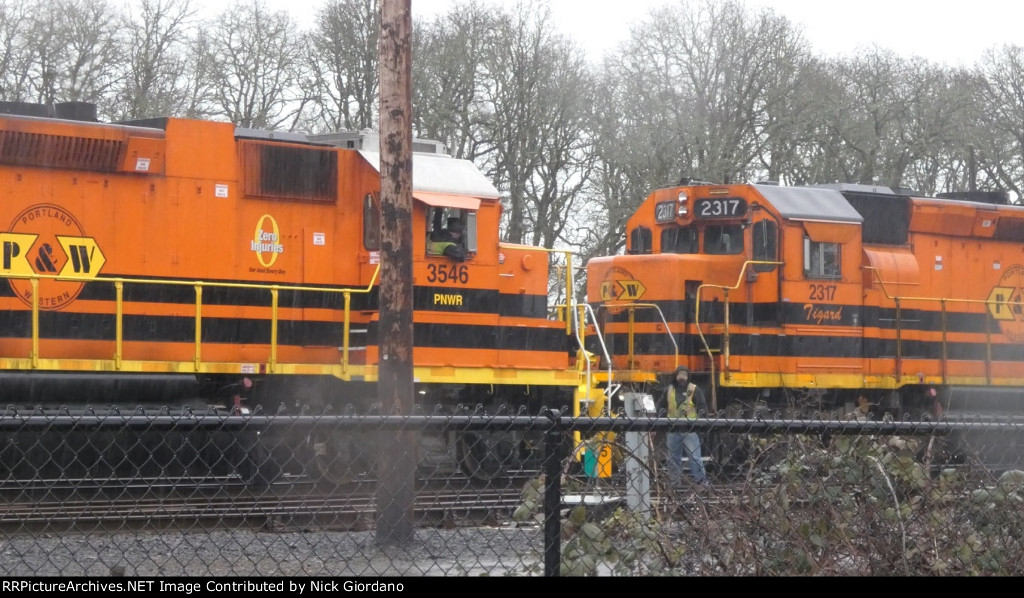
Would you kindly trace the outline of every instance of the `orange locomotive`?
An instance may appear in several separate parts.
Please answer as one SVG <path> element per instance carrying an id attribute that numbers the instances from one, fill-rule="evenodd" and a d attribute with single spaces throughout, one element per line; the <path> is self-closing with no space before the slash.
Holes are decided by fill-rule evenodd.
<path id="1" fill-rule="evenodd" d="M 317 136 L 241 129 L 227 123 L 168 118 L 121 124 L 100 124 L 77 104 L 58 106 L 57 118 L 39 117 L 46 107 L 6 104 L 3 112 L 37 113 L 0 115 L 0 222 L 4 280 L 0 288 L 0 382 L 6 403 L 22 406 L 167 404 L 171 399 L 196 404 L 276 411 L 283 402 L 316 408 L 349 401 L 364 411 L 366 397 L 374 397 L 379 352 L 376 341 L 380 200 L 376 138 L 354 133 Z M 581 383 L 570 325 L 548 317 L 549 253 L 543 249 L 498 243 L 501 203 L 492 184 L 470 162 L 445 156 L 436 142 L 416 142 L 413 173 L 414 359 L 417 390 L 425 406 L 558 407 L 570 404 Z M 464 229 L 459 256 L 432 255 L 431 228 L 450 223 Z M 508 442 L 481 443 L 463 451 L 473 468 L 516 456 Z"/>
<path id="2" fill-rule="evenodd" d="M 689 366 L 706 387 L 710 410 L 727 416 L 752 415 L 765 409 L 791 416 L 933 417 L 945 413 L 1011 413 L 1009 402 L 1024 385 L 1024 207 L 1006 204 L 1004 194 L 958 194 L 932 199 L 865 185 L 790 187 L 765 184 L 694 184 L 653 191 L 627 223 L 626 255 L 593 259 L 587 265 L 587 292 L 617 376 L 639 386 L 650 385 L 678 364 Z"/>

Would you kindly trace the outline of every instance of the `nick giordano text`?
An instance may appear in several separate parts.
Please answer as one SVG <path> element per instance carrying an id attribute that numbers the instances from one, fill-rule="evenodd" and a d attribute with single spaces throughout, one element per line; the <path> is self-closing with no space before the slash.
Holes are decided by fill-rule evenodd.
<path id="1" fill-rule="evenodd" d="M 202 592 L 284 592 L 295 593 L 300 595 L 307 591 L 317 592 L 404 592 L 404 584 L 400 582 L 330 581 L 295 581 L 291 580 L 275 582 L 243 581 L 170 582 L 159 580 L 112 582 L 97 581 L 69 582 L 6 580 L 0 582 L 0 592 L 132 592 L 147 591 L 170 592 L 189 595 Z"/>

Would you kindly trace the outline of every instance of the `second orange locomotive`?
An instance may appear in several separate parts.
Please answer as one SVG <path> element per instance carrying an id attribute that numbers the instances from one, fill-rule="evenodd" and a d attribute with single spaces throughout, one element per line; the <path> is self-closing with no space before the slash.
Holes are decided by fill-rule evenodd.
<path id="1" fill-rule="evenodd" d="M 1007 205 L 1002 194 L 969 194 L 932 198 L 865 185 L 791 187 L 763 184 L 694 184 L 656 190 L 627 222 L 627 255 L 592 259 L 588 265 L 588 295 L 612 358 L 611 369 L 642 387 L 682 363 L 692 368 L 707 386 L 712 410 L 728 416 L 769 410 L 793 416 L 808 415 L 931 417 L 945 413 L 1003 413 L 1024 384 L 1024 207 Z"/>

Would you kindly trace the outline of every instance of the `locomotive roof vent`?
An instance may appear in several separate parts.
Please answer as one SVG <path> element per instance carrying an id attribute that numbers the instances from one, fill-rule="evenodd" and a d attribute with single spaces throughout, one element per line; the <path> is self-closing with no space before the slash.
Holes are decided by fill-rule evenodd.
<path id="1" fill-rule="evenodd" d="M 236 127 L 235 132 L 236 139 L 254 139 L 272 141 L 278 141 L 292 143 L 310 143 L 310 138 L 305 133 L 284 131 L 270 131 L 268 130 Z"/>
<path id="2" fill-rule="evenodd" d="M 0 103 L 0 113 L 21 116 L 28 116 L 46 118 L 53 118 L 91 122 L 98 122 L 96 104 L 85 102 L 65 102 L 52 105 L 26 102 L 5 101 Z"/>
<path id="3" fill-rule="evenodd" d="M 1010 205 L 1010 200 L 1009 193 L 1005 191 L 968 191 L 964 192 L 949 192 L 936 194 L 935 198 L 976 202 L 1000 205 Z"/>
<path id="4" fill-rule="evenodd" d="M 362 150 L 380 152 L 379 132 L 368 130 L 352 131 L 348 130 L 325 134 L 309 135 L 310 139 L 346 149 Z M 423 139 L 412 139 L 412 149 L 413 153 L 447 156 L 448 154 L 445 145 L 439 141 Z"/>
<path id="5" fill-rule="evenodd" d="M 834 183 L 830 184 L 825 184 L 809 185 L 809 187 L 836 190 L 842 192 L 873 193 L 880 194 L 894 194 L 893 190 L 887 186 L 849 183 Z"/>

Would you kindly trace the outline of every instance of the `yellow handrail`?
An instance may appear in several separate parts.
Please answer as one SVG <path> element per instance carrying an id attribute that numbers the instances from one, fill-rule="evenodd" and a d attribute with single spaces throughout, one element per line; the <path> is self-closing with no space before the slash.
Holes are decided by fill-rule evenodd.
<path id="1" fill-rule="evenodd" d="M 983 300 L 975 299 L 961 299 L 941 297 L 919 297 L 894 295 L 890 293 L 877 268 L 872 266 L 862 266 L 862 268 L 872 272 L 886 298 L 894 302 L 897 312 L 897 336 L 896 341 L 897 349 L 895 374 L 898 380 L 900 374 L 902 357 L 901 332 L 901 303 L 906 301 L 937 302 L 941 303 L 942 327 L 942 383 L 946 382 L 947 363 L 948 359 L 947 334 L 947 316 L 946 303 L 980 304 L 984 305 L 991 310 L 991 306 L 998 303 L 991 298 Z M 991 333 L 988 327 L 988 322 L 986 318 L 986 379 L 991 383 L 991 366 L 992 356 Z M 1018 308 L 1024 307 L 1024 302 L 1016 301 L 1002 301 L 1001 304 Z"/>
<path id="2" fill-rule="evenodd" d="M 509 243 L 499 243 L 499 250 L 503 248 L 539 251 L 550 254 L 559 253 L 564 255 L 566 259 L 565 274 L 566 304 L 560 305 L 555 305 L 556 310 L 560 308 L 573 309 L 577 307 L 573 298 L 574 290 L 574 285 L 572 259 L 572 250 L 555 249 L 517 244 Z M 567 336 L 572 334 L 572 321 L 568 316 L 568 310 L 565 315 L 566 331 Z"/>
<path id="3" fill-rule="evenodd" d="M 724 371 L 728 371 L 730 359 L 729 344 L 729 291 L 739 288 L 747 267 L 753 265 L 779 265 L 783 262 L 761 261 L 745 261 L 735 284 L 731 286 L 707 284 L 699 285 L 696 294 L 695 326 L 704 349 L 709 357 L 712 401 L 712 411 L 717 408 L 716 382 L 713 353 L 701 328 L 700 317 L 701 291 L 706 288 L 716 288 L 724 291 L 724 322 L 722 356 Z M 899 314 L 904 301 L 940 302 L 942 316 L 943 372 L 945 372 L 947 356 L 946 303 L 953 303 L 979 304 L 989 306 L 994 305 L 996 301 L 989 299 L 959 299 L 940 297 L 922 297 L 894 295 L 890 293 L 877 268 L 870 266 L 861 266 L 865 269 L 872 271 L 885 297 L 893 301 Z M 901 335 L 898 327 L 897 330 L 897 370 L 901 355 Z M 986 340 L 988 361 L 991 362 L 991 339 L 989 335 Z M 1015 302 L 1003 301 L 1003 305 L 1020 307 L 1024 306 L 1024 302 Z M 897 314 L 897 326 L 901 318 Z"/>
<path id="4" fill-rule="evenodd" d="M 657 312 L 665 328 L 666 333 L 673 345 L 674 349 L 674 363 L 673 370 L 680 365 L 678 356 L 679 352 L 678 344 L 661 309 L 658 305 L 653 303 L 625 302 L 620 303 L 614 302 L 610 302 L 603 304 L 606 309 L 629 309 L 629 319 L 627 331 L 627 362 L 629 369 L 633 369 L 634 361 L 634 342 L 635 308 L 648 309 L 652 309 Z"/>
<path id="5" fill-rule="evenodd" d="M 230 288 L 268 290 L 271 296 L 270 372 L 274 371 L 277 364 L 279 306 L 279 291 L 291 291 L 341 293 L 344 298 L 342 371 L 347 373 L 349 353 L 349 338 L 351 319 L 351 297 L 352 293 L 365 294 L 371 292 L 379 276 L 380 268 L 378 264 L 370 281 L 365 288 L 329 288 L 300 285 L 273 285 L 211 281 L 196 281 L 111 277 L 89 277 L 60 275 L 0 273 L 0 278 L 17 279 L 27 279 L 32 287 L 31 310 L 31 340 L 30 361 L 33 368 L 39 367 L 39 344 L 40 340 L 39 319 L 40 310 L 38 289 L 40 280 L 52 280 L 60 282 L 99 283 L 112 283 L 115 289 L 115 349 L 113 357 L 116 370 L 121 368 L 123 359 L 123 333 L 124 301 L 123 292 L 125 284 L 142 285 L 147 284 L 169 286 L 191 286 L 195 291 L 195 317 L 193 366 L 196 372 L 202 370 L 201 336 L 202 326 L 203 288 Z"/>
<path id="6" fill-rule="evenodd" d="M 695 300 L 696 304 L 694 322 L 700 340 L 709 359 L 711 392 L 711 412 L 717 412 L 717 386 L 715 375 L 713 352 L 707 342 L 700 325 L 700 317 L 701 291 L 706 288 L 716 288 L 724 291 L 724 299 L 723 303 L 724 309 L 723 354 L 723 365 L 726 372 L 728 372 L 729 362 L 729 298 L 728 291 L 738 289 L 742 283 L 745 272 L 748 266 L 759 265 L 782 265 L 784 262 L 776 261 L 747 260 L 743 264 L 737 278 L 737 282 L 731 286 L 708 284 L 702 284 L 696 289 Z"/>

